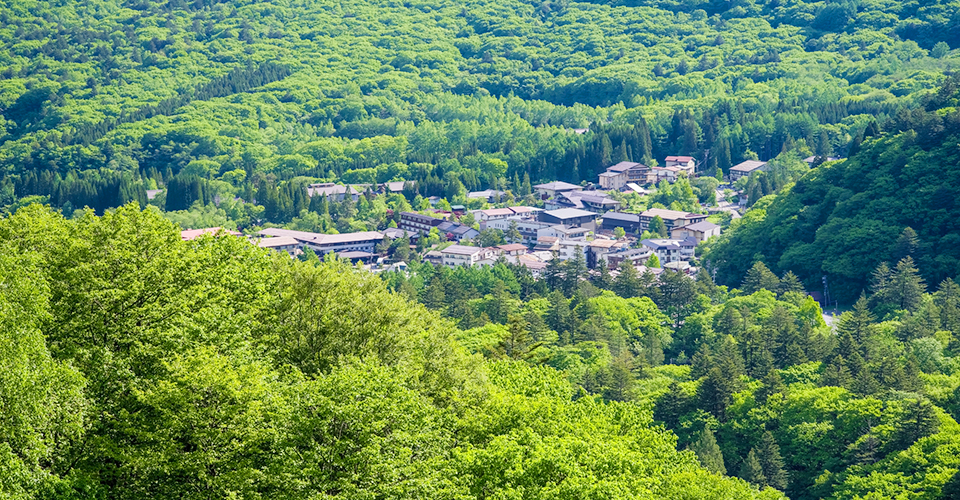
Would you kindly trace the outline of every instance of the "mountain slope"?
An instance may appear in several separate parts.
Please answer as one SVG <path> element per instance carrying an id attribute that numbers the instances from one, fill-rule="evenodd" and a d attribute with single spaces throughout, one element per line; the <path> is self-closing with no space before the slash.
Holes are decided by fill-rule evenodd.
<path id="1" fill-rule="evenodd" d="M 778 274 L 793 270 L 813 290 L 821 289 L 820 278 L 826 274 L 832 295 L 842 301 L 852 301 L 867 287 L 871 272 L 882 262 L 891 262 L 891 268 L 903 255 L 897 243 L 906 226 L 916 231 L 920 243 L 912 255 L 928 284 L 934 287 L 943 280 L 960 274 L 960 150 L 960 114 L 957 110 L 958 99 L 957 80 L 951 79 L 919 109 L 901 112 L 890 125 L 888 132 L 864 142 L 859 152 L 849 159 L 820 166 L 801 178 L 794 186 L 775 197 L 762 199 L 744 219 L 712 246 L 706 258 L 718 268 L 718 281 L 737 286 L 755 261 L 762 261 Z"/>

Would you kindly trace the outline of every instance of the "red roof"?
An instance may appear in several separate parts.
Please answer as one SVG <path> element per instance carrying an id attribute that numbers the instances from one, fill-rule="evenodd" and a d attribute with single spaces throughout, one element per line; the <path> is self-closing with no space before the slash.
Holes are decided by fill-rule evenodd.
<path id="1" fill-rule="evenodd" d="M 687 156 L 667 156 L 665 161 L 670 161 L 687 162 L 692 161 L 695 159 L 693 157 Z"/>

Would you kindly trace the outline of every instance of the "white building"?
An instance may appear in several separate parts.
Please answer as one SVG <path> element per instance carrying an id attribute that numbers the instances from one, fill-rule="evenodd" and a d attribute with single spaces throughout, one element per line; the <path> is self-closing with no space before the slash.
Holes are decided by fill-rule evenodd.
<path id="1" fill-rule="evenodd" d="M 516 223 L 517 228 L 522 237 L 521 243 L 528 245 L 535 244 L 540 237 L 547 236 L 551 236 L 556 237 L 560 236 L 556 229 L 560 226 L 527 218 L 513 217 L 505 219 L 495 219 L 486 221 L 481 223 L 481 228 L 488 228 L 502 230 L 505 234 L 509 231 L 512 224 Z"/>
<path id="2" fill-rule="evenodd" d="M 259 232 L 260 236 L 277 237 L 289 237 L 295 239 L 299 244 L 301 250 L 309 248 L 319 255 L 334 252 L 338 253 L 354 251 L 374 253 L 376 245 L 383 240 L 383 234 L 375 231 L 337 234 L 323 234 L 289 230 L 277 228 L 268 228 Z"/>
<path id="3" fill-rule="evenodd" d="M 496 249 L 456 245 L 452 245 L 440 251 L 442 265 L 452 268 L 459 266 L 472 266 L 484 259 L 495 259 L 497 254 Z"/>
<path id="4" fill-rule="evenodd" d="M 665 167 L 675 167 L 679 169 L 679 171 L 684 173 L 691 178 L 695 175 L 696 162 L 694 158 L 689 156 L 667 156 L 665 159 Z"/>

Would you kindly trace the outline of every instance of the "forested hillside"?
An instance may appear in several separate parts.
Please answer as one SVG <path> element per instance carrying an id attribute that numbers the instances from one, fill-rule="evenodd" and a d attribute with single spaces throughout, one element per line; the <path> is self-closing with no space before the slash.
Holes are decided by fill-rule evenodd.
<path id="1" fill-rule="evenodd" d="M 491 362 L 468 354 L 454 340 L 455 326 L 385 288 L 380 279 L 339 262 L 303 263 L 261 250 L 239 238 L 227 237 L 181 242 L 178 229 L 154 212 L 127 206 L 99 219 L 89 212 L 70 221 L 35 204 L 0 222 L 0 496 L 7 498 L 552 498 L 783 498 L 773 489 L 760 493 L 742 480 L 721 477 L 701 468 L 693 452 L 676 450 L 676 437 L 654 424 L 649 410 L 629 403 L 605 403 L 598 397 L 579 395 L 559 372 L 506 359 Z"/>
<path id="2" fill-rule="evenodd" d="M 457 340 L 466 348 L 493 360 L 507 358 L 555 368 L 584 393 L 653 409 L 654 420 L 676 433 L 678 449 L 691 449 L 706 469 L 784 491 L 791 499 L 923 498 L 952 500 L 960 490 L 960 381 L 960 287 L 954 278 L 926 287 L 909 256 L 898 262 L 885 288 L 871 291 L 827 326 L 822 311 L 793 273 L 777 276 L 758 262 L 738 288 L 718 287 L 704 271 L 693 279 L 679 272 L 639 273 L 629 264 L 621 265 L 615 278 L 603 268 L 589 274 L 582 255 L 561 263 L 552 259 L 542 279 L 534 279 L 526 268 L 502 262 L 492 267 L 451 269 L 414 264 L 411 273 L 384 273 L 389 286 L 458 323 Z"/>
<path id="3" fill-rule="evenodd" d="M 317 208 L 297 199 L 306 182 L 320 180 L 352 182 L 415 181 L 412 192 L 456 198 L 465 191 L 505 185 L 524 196 L 524 180 L 592 180 L 606 165 L 624 159 L 647 161 L 673 154 L 696 154 L 708 175 L 755 155 L 765 160 L 802 144 L 819 155 L 841 152 L 873 121 L 885 121 L 957 65 L 957 2 L 792 2 L 538 2 L 472 0 L 465 2 L 274 1 L 100 0 L 87 2 L 8 0 L 0 1 L 0 108 L 4 120 L 0 133 L 0 206 L 39 194 L 68 213 L 87 205 L 100 211 L 130 201 L 146 204 L 145 190 L 186 185 L 153 201 L 171 211 L 215 203 L 236 226 L 287 222 Z M 579 135 L 570 129 L 590 127 L 595 132 Z M 276 209 L 262 200 L 276 195 Z"/>
<path id="4" fill-rule="evenodd" d="M 884 276 L 904 257 L 911 256 L 929 286 L 960 274 L 960 110 L 960 79 L 952 78 L 913 109 L 900 111 L 883 129 L 869 128 L 861 144 L 857 139 L 853 157 L 815 168 L 778 196 L 761 199 L 733 229 L 711 246 L 707 259 L 716 265 L 719 282 L 734 285 L 739 284 L 752 264 L 760 260 L 777 274 L 792 270 L 812 289 L 821 289 L 824 275 L 834 298 L 850 304 L 862 293 L 884 286 Z"/>

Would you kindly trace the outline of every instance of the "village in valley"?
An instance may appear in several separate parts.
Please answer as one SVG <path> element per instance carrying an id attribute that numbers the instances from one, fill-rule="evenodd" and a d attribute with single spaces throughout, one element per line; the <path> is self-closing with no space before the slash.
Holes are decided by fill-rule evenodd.
<path id="1" fill-rule="evenodd" d="M 334 255 L 372 272 L 407 271 L 407 262 L 415 260 L 449 268 L 461 266 L 492 266 L 500 262 L 525 267 L 535 278 L 543 275 L 551 261 L 582 260 L 593 274 L 606 270 L 613 278 L 627 266 L 655 276 L 668 269 L 694 276 L 698 270 L 697 247 L 721 233 L 746 207 L 745 181 L 754 173 L 767 171 L 767 162 L 747 160 L 732 168 L 724 183 L 717 179 L 707 204 L 697 202 L 694 210 L 676 210 L 659 203 L 646 203 L 657 191 L 698 177 L 697 160 L 689 156 L 667 156 L 662 167 L 627 161 L 618 162 L 599 174 L 597 182 L 578 185 L 557 180 L 532 186 L 532 193 L 520 202 L 510 191 L 491 189 L 467 193 L 464 205 L 435 196 L 427 199 L 429 210 L 388 212 L 389 226 L 381 230 L 326 234 L 274 227 L 257 228 L 245 236 L 255 245 L 302 259 Z M 306 194 L 334 202 L 357 202 L 360 198 L 403 193 L 408 183 L 400 181 L 373 185 L 310 184 Z M 190 240 L 205 234 L 243 234 L 216 227 L 182 230 L 182 239 Z"/>

